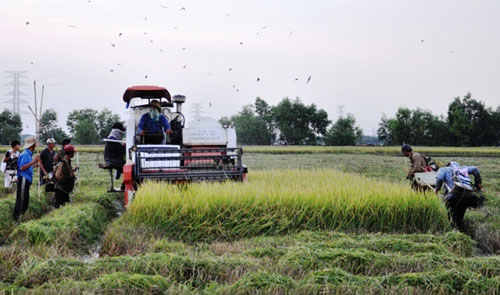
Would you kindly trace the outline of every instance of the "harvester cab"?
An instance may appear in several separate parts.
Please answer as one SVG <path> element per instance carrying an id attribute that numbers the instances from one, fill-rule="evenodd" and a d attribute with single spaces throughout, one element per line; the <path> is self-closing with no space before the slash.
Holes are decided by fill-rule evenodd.
<path id="1" fill-rule="evenodd" d="M 126 123 L 127 127 L 126 146 L 126 163 L 124 167 L 125 205 L 132 201 L 137 185 L 147 180 L 168 181 L 174 183 L 184 183 L 196 181 L 222 181 L 227 180 L 242 181 L 246 180 L 247 168 L 242 163 L 242 148 L 236 145 L 236 130 L 227 126 L 222 126 L 215 120 L 207 118 L 202 118 L 186 127 L 182 107 L 186 100 L 186 96 L 178 95 L 172 97 L 166 88 L 155 86 L 132 86 L 125 91 L 123 98 L 131 115 Z M 166 117 L 170 124 L 172 132 L 164 135 L 160 143 L 150 144 L 145 141 L 146 134 L 138 132 L 138 125 L 142 116 L 149 112 L 150 104 L 154 99 L 160 102 L 160 113 Z"/>

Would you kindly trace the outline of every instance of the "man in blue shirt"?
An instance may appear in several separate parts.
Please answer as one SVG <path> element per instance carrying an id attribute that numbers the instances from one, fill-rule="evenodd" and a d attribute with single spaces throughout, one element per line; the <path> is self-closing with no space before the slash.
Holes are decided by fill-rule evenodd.
<path id="1" fill-rule="evenodd" d="M 29 205 L 29 191 L 33 176 L 33 167 L 35 167 L 40 160 L 40 155 L 33 156 L 33 151 L 35 150 L 37 141 L 34 136 L 28 136 L 25 140 L 24 151 L 18 159 L 18 171 L 17 192 L 15 205 L 14 210 L 14 220 L 18 221 L 20 215 L 25 213 Z"/>
<path id="2" fill-rule="evenodd" d="M 449 216 L 452 220 L 455 227 L 463 232 L 464 228 L 463 219 L 467 208 L 474 208 L 479 206 L 484 200 L 482 197 L 478 197 L 473 191 L 474 190 L 471 184 L 470 175 L 474 175 L 474 186 L 478 192 L 482 189 L 482 182 L 480 173 L 478 168 L 474 166 L 462 167 L 456 162 L 451 162 L 445 167 L 439 169 L 436 175 L 436 193 L 437 195 L 444 184 L 445 190 L 445 197 L 446 205 L 449 211 Z"/>
<path id="3" fill-rule="evenodd" d="M 162 144 L 164 137 L 164 133 L 168 134 L 172 133 L 169 123 L 165 116 L 161 112 L 161 105 L 159 100 L 154 100 L 149 103 L 150 111 L 142 116 L 139 122 L 138 127 L 138 131 L 140 135 L 144 137 L 144 144 Z"/>

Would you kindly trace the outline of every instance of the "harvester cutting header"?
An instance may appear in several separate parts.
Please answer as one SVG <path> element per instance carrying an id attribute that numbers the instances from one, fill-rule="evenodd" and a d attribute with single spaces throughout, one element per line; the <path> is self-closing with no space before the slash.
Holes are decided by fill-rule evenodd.
<path id="1" fill-rule="evenodd" d="M 218 181 L 229 180 L 242 181 L 246 179 L 247 169 L 242 163 L 242 148 L 236 146 L 236 134 L 235 129 L 220 125 L 217 121 L 207 118 L 198 120 L 186 128 L 182 107 L 186 100 L 186 96 L 178 95 L 172 97 L 166 88 L 155 86 L 134 86 L 128 88 L 123 95 L 123 99 L 130 111 L 130 117 L 126 122 L 126 163 L 123 168 L 125 189 L 125 204 L 131 201 L 137 184 L 149 179 L 167 181 L 174 183 L 181 183 L 195 181 Z"/>

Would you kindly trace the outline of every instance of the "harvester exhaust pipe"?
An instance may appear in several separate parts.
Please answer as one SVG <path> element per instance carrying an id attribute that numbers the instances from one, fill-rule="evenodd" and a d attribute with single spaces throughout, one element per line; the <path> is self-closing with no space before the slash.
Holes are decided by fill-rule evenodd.
<path id="1" fill-rule="evenodd" d="M 178 113 L 182 113 L 182 104 L 186 101 L 186 97 L 183 95 L 179 95 L 180 94 L 173 96 L 172 102 L 176 104 L 176 112 Z"/>

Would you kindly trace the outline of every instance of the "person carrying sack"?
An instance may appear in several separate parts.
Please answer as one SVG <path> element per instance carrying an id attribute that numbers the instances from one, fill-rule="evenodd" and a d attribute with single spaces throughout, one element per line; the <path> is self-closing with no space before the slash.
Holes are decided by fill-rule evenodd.
<path id="1" fill-rule="evenodd" d="M 73 168 L 71 164 L 71 158 L 73 158 L 76 151 L 73 145 L 69 144 L 64 147 L 64 158 L 56 166 L 54 175 L 56 182 L 55 193 L 55 197 L 56 201 L 55 205 L 56 209 L 70 201 L 69 195 L 73 190 L 75 183 L 76 178 L 74 172 L 79 168 L 77 167 Z"/>

